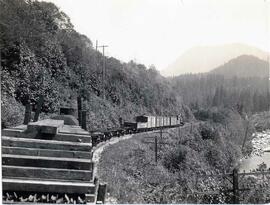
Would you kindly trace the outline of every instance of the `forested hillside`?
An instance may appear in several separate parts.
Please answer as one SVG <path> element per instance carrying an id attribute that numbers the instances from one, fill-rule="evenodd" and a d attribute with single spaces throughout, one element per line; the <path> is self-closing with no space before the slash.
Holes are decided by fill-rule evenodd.
<path id="1" fill-rule="evenodd" d="M 269 110 L 270 102 L 268 68 L 268 63 L 253 56 L 241 56 L 219 67 L 208 73 L 196 74 L 187 74 L 172 78 L 173 86 L 177 93 L 183 97 L 184 102 L 190 106 L 194 112 L 200 109 L 207 109 L 213 107 L 224 107 L 232 109 L 241 113 L 250 113 L 248 114 Z"/>
<path id="2" fill-rule="evenodd" d="M 214 69 L 209 73 L 222 75 L 228 78 L 237 77 L 243 78 L 254 77 L 259 77 L 264 78 L 268 76 L 269 76 L 269 67 L 268 62 L 251 55 L 243 55 L 231 60 L 225 64 Z"/>
<path id="3" fill-rule="evenodd" d="M 44 97 L 44 103 L 42 107 L 43 115 L 50 115 L 57 112 L 60 106 L 75 106 L 77 96 L 82 96 L 85 102 L 85 107 L 88 112 L 88 119 L 89 129 L 99 128 L 101 124 L 105 127 L 118 125 L 118 117 L 130 118 L 137 114 L 147 113 L 176 115 L 180 113 L 186 113 L 186 118 L 190 116 L 188 108 L 184 106 L 180 97 L 175 94 L 168 80 L 160 75 L 153 66 L 149 67 L 131 61 L 127 63 L 122 62 L 112 57 L 106 57 L 105 91 L 106 100 L 102 99 L 102 54 L 93 48 L 92 41 L 85 36 L 75 31 L 69 17 L 58 9 L 54 4 L 29 0 L 0 0 L 1 11 L 0 15 L 1 63 L 1 77 L 2 113 L 1 118 L 3 127 L 22 123 L 23 119 L 24 105 L 32 103 L 34 112 L 37 108 L 37 103 L 41 95 Z"/>
<path id="4" fill-rule="evenodd" d="M 102 100 L 102 54 L 94 49 L 91 40 L 75 31 L 69 17 L 62 12 L 52 3 L 31 1 L 32 0 L 1 0 L 0 26 L 1 34 L 1 59 L 2 125 L 7 126 L 22 123 L 24 107 L 27 103 L 32 103 L 34 112 L 37 106 L 37 102 L 41 95 L 45 98 L 42 110 L 47 116 L 57 112 L 60 106 L 75 106 L 77 96 L 82 96 L 85 101 L 85 106 L 88 112 L 89 129 L 94 129 L 100 126 L 102 121 L 103 126 L 113 126 L 117 125 L 119 117 L 130 118 L 137 114 L 147 113 L 176 115 L 181 112 L 190 118 L 189 110 L 183 103 L 187 104 L 195 111 L 202 108 L 208 108 L 212 106 L 223 106 L 243 112 L 255 113 L 269 109 L 269 101 L 268 76 L 264 76 L 267 63 L 252 56 L 243 56 L 233 60 L 215 70 L 209 74 L 190 74 L 172 78 L 164 78 L 156 71 L 154 66 L 147 67 L 132 61 L 126 63 L 112 57 L 106 57 L 105 93 L 106 100 Z M 236 73 L 235 77 L 228 74 Z M 257 78 L 252 74 L 258 74 Z"/>

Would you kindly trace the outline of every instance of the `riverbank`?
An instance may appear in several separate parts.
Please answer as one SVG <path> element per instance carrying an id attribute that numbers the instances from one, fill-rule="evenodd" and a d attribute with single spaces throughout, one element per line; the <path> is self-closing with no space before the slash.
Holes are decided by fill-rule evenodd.
<path id="1" fill-rule="evenodd" d="M 244 171 L 244 170 L 248 171 L 252 170 L 256 170 L 260 164 L 265 163 L 268 169 L 269 167 L 270 169 L 270 130 L 264 130 L 266 131 L 258 132 L 257 132 L 252 135 L 254 138 L 252 139 L 252 143 L 253 149 L 250 156 L 247 158 L 241 160 L 241 163 L 240 170 Z"/>

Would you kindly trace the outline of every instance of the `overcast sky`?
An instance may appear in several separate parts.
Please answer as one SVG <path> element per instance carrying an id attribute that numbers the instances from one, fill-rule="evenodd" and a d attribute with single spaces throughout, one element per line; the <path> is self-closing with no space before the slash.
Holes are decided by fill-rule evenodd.
<path id="1" fill-rule="evenodd" d="M 124 61 L 134 60 L 147 66 L 154 64 L 158 70 L 163 69 L 189 48 L 201 45 L 216 45 L 230 43 L 243 43 L 270 51 L 269 39 L 270 21 L 270 4 L 269 0 L 48 0 L 54 3 L 71 18 L 71 21 L 77 31 L 88 36 L 94 44 L 97 39 L 100 44 L 110 45 L 106 50 L 106 55 L 113 56 Z"/>

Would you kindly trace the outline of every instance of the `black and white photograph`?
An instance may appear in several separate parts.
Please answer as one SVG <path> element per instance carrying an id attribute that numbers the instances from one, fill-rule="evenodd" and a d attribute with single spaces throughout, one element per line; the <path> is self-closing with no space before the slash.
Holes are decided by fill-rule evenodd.
<path id="1" fill-rule="evenodd" d="M 270 0 L 0 0 L 0 49 L 1 111 L 0 204 L 270 204 L 270 10 Z"/>

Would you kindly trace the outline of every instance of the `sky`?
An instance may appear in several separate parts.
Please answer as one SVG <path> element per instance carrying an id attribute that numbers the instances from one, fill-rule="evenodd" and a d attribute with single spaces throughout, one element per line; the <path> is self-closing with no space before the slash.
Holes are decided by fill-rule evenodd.
<path id="1" fill-rule="evenodd" d="M 105 49 L 107 56 L 112 56 L 126 62 L 134 60 L 138 63 L 142 63 L 149 67 L 152 63 L 159 70 L 164 69 L 188 49 L 196 46 L 221 45 L 231 43 L 242 43 L 257 47 L 266 51 L 270 51 L 270 0 L 46 0 L 54 3 L 64 12 L 69 16 L 74 26 L 77 31 L 88 36 L 95 46 L 97 39 L 99 45 L 108 45 L 109 47 Z"/>

